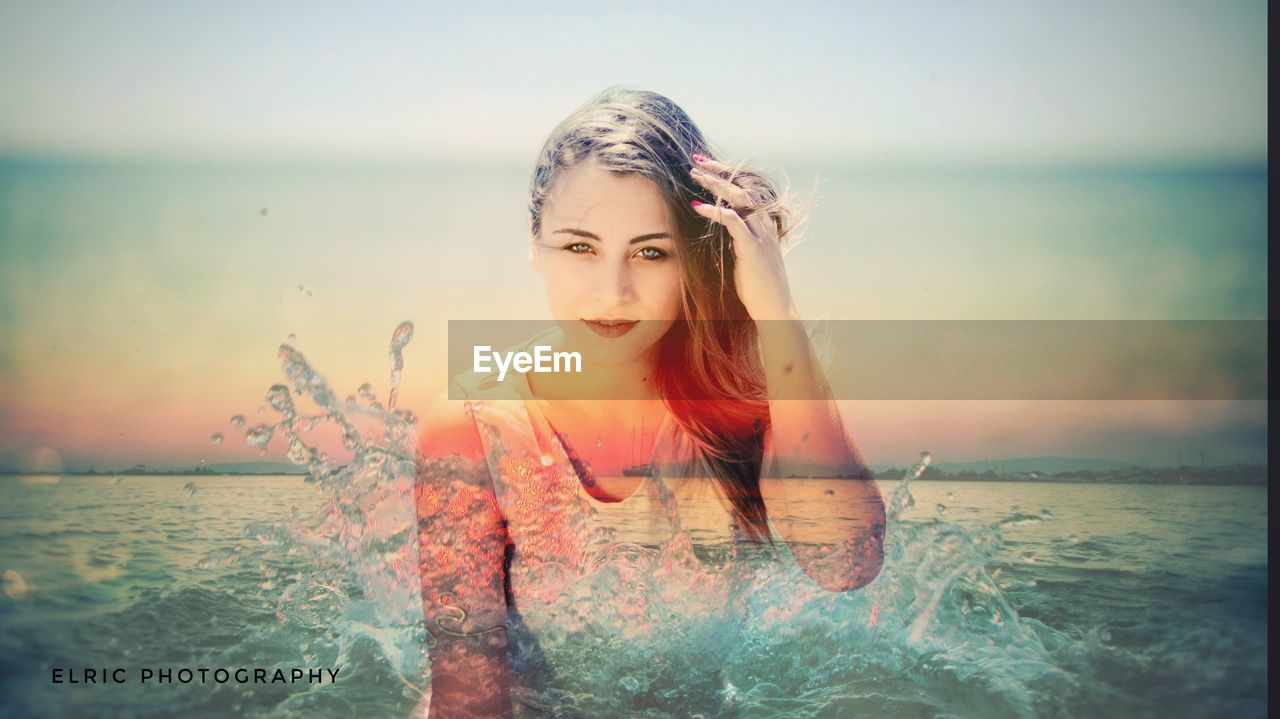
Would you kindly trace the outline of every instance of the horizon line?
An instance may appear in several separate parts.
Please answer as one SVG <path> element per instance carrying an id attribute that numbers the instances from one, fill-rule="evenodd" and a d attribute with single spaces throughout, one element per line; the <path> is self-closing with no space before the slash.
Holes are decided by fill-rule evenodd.
<path id="1" fill-rule="evenodd" d="M 777 166 L 780 154 L 789 156 L 789 162 L 806 169 L 815 164 L 855 166 L 855 172 L 1038 172 L 1209 172 L 1266 173 L 1270 167 L 1267 153 L 1244 155 L 1237 154 L 1170 156 L 1154 156 L 1141 154 L 1119 155 L 1109 158 L 1064 155 L 1039 157 L 1018 157 L 1018 153 L 978 155 L 941 155 L 870 153 L 853 150 L 819 152 L 800 150 L 788 153 L 764 152 L 746 161 L 763 166 Z M 526 157 L 513 154 L 467 155 L 454 152 L 404 152 L 393 156 L 382 153 L 356 154 L 328 153 L 305 154 L 219 153 L 133 153 L 106 151 L 50 151 L 0 147 L 0 165 L 54 165 L 96 167 L 137 167 L 231 169 L 415 169 L 438 168 L 531 169 L 535 159 L 532 152 Z"/>

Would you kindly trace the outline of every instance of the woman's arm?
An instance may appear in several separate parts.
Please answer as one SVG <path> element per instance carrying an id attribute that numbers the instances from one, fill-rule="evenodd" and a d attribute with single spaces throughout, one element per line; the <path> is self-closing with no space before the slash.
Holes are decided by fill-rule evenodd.
<path id="1" fill-rule="evenodd" d="M 431 671 L 430 718 L 479 717 L 511 717 L 510 682 L 507 660 L 506 605 L 503 584 L 503 563 L 507 537 L 476 426 L 464 412 L 462 402 L 441 397 L 431 407 L 423 418 L 419 447 L 419 467 L 415 495 L 419 528 L 419 560 Z"/>
<path id="2" fill-rule="evenodd" d="M 726 228 L 735 260 L 734 279 L 736 293 L 757 327 L 761 341 L 772 425 L 766 440 L 766 465 L 762 471 L 761 488 L 767 509 L 803 570 L 827 591 L 846 591 L 864 586 L 876 577 L 883 560 L 884 506 L 867 465 L 846 429 L 791 298 L 780 240 L 780 221 L 758 207 L 758 199 L 734 182 L 735 169 L 723 163 L 694 154 L 693 179 L 726 203 L 725 207 L 693 201 L 693 212 Z M 794 517 L 800 487 L 787 476 L 847 476 L 851 478 L 828 487 L 833 491 L 805 502 L 807 517 Z"/>
<path id="3" fill-rule="evenodd" d="M 882 565 L 885 515 L 882 499 L 871 472 L 845 426 L 802 323 L 793 309 L 789 319 L 757 321 L 769 398 L 771 422 L 761 480 L 761 490 L 769 516 L 773 519 L 804 572 L 827 591 L 847 591 L 863 587 L 876 577 Z M 824 485 L 824 494 L 805 498 L 806 517 L 794 516 L 800 495 L 799 477 L 840 477 L 846 479 Z"/>

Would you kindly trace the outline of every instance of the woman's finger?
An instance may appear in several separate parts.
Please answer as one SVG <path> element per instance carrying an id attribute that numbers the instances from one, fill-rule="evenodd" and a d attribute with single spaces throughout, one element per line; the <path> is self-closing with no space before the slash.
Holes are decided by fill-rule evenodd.
<path id="1" fill-rule="evenodd" d="M 728 177 L 736 174 L 736 169 L 722 162 L 709 158 L 694 152 L 693 159 L 696 167 L 719 176 Z"/>
<path id="2" fill-rule="evenodd" d="M 725 179 L 694 167 L 691 171 L 691 177 L 700 185 L 706 188 L 718 197 L 726 202 L 732 207 L 739 209 L 749 209 L 753 204 L 751 195 L 744 189 Z"/>
<path id="3" fill-rule="evenodd" d="M 726 227 L 730 235 L 734 239 L 733 248 L 736 256 L 739 249 L 743 247 L 749 247 L 749 242 L 753 237 L 749 228 L 743 218 L 731 208 L 714 205 L 695 200 L 691 203 L 695 212 L 708 219 L 718 222 Z"/>

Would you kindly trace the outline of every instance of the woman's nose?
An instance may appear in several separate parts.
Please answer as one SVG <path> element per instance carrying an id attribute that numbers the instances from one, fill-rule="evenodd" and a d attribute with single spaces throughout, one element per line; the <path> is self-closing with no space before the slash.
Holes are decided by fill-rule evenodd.
<path id="1" fill-rule="evenodd" d="M 596 289 L 597 299 L 603 306 L 612 306 L 624 304 L 634 298 L 634 288 L 631 275 L 631 269 L 626 262 L 604 265 L 596 282 Z"/>

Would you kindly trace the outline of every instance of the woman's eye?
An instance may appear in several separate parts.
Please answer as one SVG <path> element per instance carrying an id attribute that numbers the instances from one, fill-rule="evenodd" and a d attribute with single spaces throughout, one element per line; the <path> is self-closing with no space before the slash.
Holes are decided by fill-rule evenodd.
<path id="1" fill-rule="evenodd" d="M 653 261 L 665 259 L 669 256 L 669 253 L 659 248 L 653 247 L 644 247 L 636 253 L 646 260 Z M 571 253 L 582 255 L 594 253 L 595 251 L 591 244 L 582 242 L 565 245 L 562 249 Z"/>

